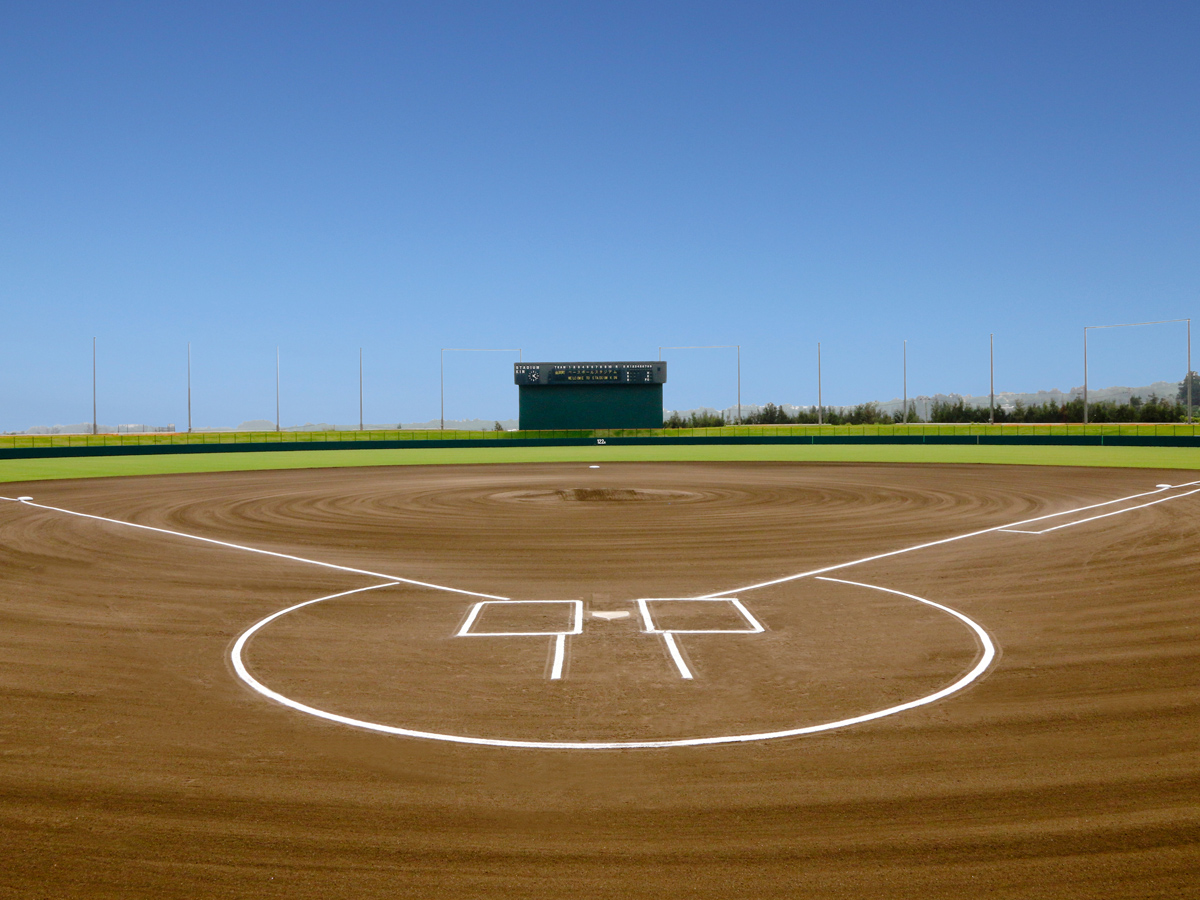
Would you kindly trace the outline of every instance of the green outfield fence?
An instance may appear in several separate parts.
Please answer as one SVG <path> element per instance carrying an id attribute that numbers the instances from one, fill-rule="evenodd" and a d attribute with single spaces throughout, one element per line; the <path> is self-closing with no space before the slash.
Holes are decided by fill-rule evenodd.
<path id="1" fill-rule="evenodd" d="M 374 430 L 370 431 L 167 433 L 76 435 L 0 435 L 0 459 L 174 453 L 285 450 L 507 446 L 563 446 L 603 442 L 617 444 L 806 444 L 810 443 L 981 444 L 1029 444 L 1094 446 L 1200 446 L 1200 433 L 1196 424 L 1072 424 L 907 424 L 885 425 L 746 425 L 703 428 L 534 431 Z"/>

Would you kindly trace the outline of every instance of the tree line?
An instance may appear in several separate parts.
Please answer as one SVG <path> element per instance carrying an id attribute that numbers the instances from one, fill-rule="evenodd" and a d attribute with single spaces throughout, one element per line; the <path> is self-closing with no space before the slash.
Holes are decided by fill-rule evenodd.
<path id="1" fill-rule="evenodd" d="M 761 425 L 817 424 L 819 419 L 826 424 L 841 425 L 902 424 L 926 421 L 933 423 L 988 423 L 993 415 L 988 405 L 970 406 L 961 398 L 934 401 L 927 409 L 927 419 L 918 415 L 916 401 L 910 401 L 906 411 L 892 413 L 884 412 L 877 403 L 869 402 L 850 407 L 824 407 L 819 418 L 817 407 L 801 408 L 791 415 L 783 407 L 770 403 L 742 416 L 739 423 Z M 1191 371 L 1180 384 L 1175 398 L 1159 397 L 1153 393 L 1146 401 L 1136 395 L 1127 402 L 1097 401 L 1088 403 L 1088 420 L 1092 423 L 1170 423 L 1186 421 L 1188 411 L 1186 403 L 1188 380 L 1192 386 L 1193 416 L 1200 403 L 1200 376 Z M 1008 408 L 996 406 L 995 423 L 1082 423 L 1084 406 L 1081 396 L 1061 403 L 1053 401 L 1028 405 L 1019 402 Z M 674 411 L 663 423 L 666 428 L 716 427 L 738 423 L 735 416 L 727 416 L 719 412 L 695 411 L 686 416 Z"/>

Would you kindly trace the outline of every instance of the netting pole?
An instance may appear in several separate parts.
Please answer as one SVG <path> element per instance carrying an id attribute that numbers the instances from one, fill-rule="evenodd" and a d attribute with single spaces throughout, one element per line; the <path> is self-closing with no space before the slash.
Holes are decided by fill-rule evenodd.
<path id="1" fill-rule="evenodd" d="M 1088 366 L 1087 343 L 1087 337 L 1088 327 L 1084 326 L 1084 391 L 1083 398 L 1084 402 L 1083 409 L 1083 424 L 1088 424 Z"/>
<path id="2" fill-rule="evenodd" d="M 818 425 L 823 426 L 823 409 L 822 386 L 821 343 L 817 342 L 818 404 Z"/>
<path id="3" fill-rule="evenodd" d="M 96 377 L 96 339 L 94 336 L 93 341 L 93 433 L 94 436 L 98 433 L 97 422 Z"/>
<path id="4" fill-rule="evenodd" d="M 994 386 L 994 332 L 989 337 L 989 356 L 990 378 L 990 424 L 995 424 L 995 409 Z"/>

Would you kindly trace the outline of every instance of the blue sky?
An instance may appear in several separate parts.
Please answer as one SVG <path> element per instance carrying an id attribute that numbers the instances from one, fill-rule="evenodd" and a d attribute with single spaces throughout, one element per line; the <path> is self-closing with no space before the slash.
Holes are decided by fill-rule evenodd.
<path id="1" fill-rule="evenodd" d="M 899 396 L 901 340 L 909 340 L 909 393 L 987 393 L 987 334 L 996 333 L 998 390 L 1066 389 L 1082 382 L 1081 326 L 1200 315 L 1200 6 L 1193 3 L 852 3 L 27 3 L 10 0 L 0 8 L 0 430 L 91 420 L 91 338 L 99 339 L 99 419 L 112 424 L 186 422 L 186 344 L 192 342 L 194 424 L 211 427 L 274 416 L 274 350 L 282 353 L 283 424 L 358 422 L 358 348 L 364 350 L 369 423 L 437 418 L 439 347 L 522 347 L 525 360 L 647 359 L 662 345 L 741 344 L 743 402 L 816 402 L 815 342 L 822 341 L 827 404 Z M 1091 373 L 1095 386 L 1183 378 L 1183 326 L 1094 333 Z M 515 416 L 510 354 L 447 355 L 447 418 Z M 673 352 L 665 403 L 675 409 L 735 402 L 733 352 Z"/>

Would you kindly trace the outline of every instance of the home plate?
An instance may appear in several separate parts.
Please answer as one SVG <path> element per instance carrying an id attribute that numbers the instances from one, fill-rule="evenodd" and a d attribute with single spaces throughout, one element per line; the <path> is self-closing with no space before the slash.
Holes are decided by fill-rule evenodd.
<path id="1" fill-rule="evenodd" d="M 594 618 L 601 618 L 607 620 L 611 620 L 629 617 L 630 613 L 627 611 L 599 611 L 591 613 Z"/>

